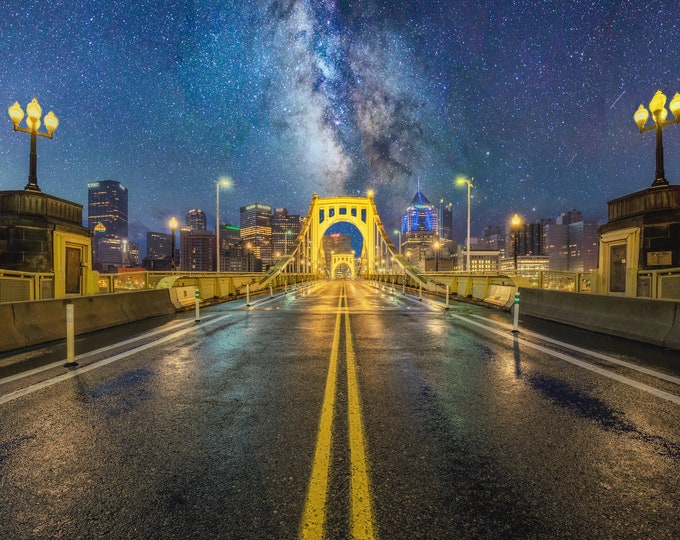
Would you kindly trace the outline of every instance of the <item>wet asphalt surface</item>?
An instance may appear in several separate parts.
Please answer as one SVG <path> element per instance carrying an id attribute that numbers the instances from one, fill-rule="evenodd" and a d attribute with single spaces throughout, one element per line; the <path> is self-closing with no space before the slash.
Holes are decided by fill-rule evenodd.
<path id="1" fill-rule="evenodd" d="M 375 530 L 378 538 L 680 538 L 680 401 L 680 353 L 523 318 L 519 337 L 511 335 L 509 314 L 463 303 L 452 303 L 451 309 L 355 281 L 337 281 L 276 297 L 203 308 L 200 323 L 193 322 L 193 313 L 127 326 L 77 339 L 78 369 L 63 369 L 63 343 L 0 355 L 0 538 L 297 538 L 306 501 L 341 291 L 344 286 L 357 368 Z M 350 536 L 347 376 L 338 369 L 325 530 L 327 539 Z M 652 370 L 645 373 L 539 338 L 533 332 Z M 639 388 L 583 367 L 579 361 L 643 386 Z M 54 367 L 23 377 L 21 372 L 54 362 Z M 338 362 L 344 367 L 347 352 L 341 347 Z"/>

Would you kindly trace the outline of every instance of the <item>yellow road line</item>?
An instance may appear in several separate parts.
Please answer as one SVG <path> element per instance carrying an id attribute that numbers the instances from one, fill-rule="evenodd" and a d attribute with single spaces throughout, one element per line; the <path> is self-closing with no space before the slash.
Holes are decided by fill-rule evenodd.
<path id="1" fill-rule="evenodd" d="M 342 316 L 344 312 L 348 399 L 348 419 L 350 462 L 350 532 L 353 538 L 371 540 L 376 538 L 373 517 L 366 451 L 354 352 L 346 291 L 343 283 L 339 300 L 328 372 L 318 432 L 314 459 L 300 531 L 300 538 L 320 540 L 324 538 L 325 515 L 331 459 L 333 415 L 336 395 L 338 360 Z"/>
<path id="2" fill-rule="evenodd" d="M 356 539 L 374 539 L 375 537 L 366 451 L 363 425 L 356 369 L 355 355 L 352 340 L 349 312 L 345 312 L 346 353 L 348 398 L 348 418 L 351 474 L 350 479 L 350 499 L 351 503 L 350 518 L 350 529 L 352 537 Z"/>
<path id="3" fill-rule="evenodd" d="M 325 513 L 331 455 L 333 415 L 337 382 L 337 374 L 338 354 L 340 338 L 342 295 L 341 295 L 338 306 L 330 360 L 317 438 L 314 460 L 300 532 L 300 539 L 322 539 L 325 521 Z"/>

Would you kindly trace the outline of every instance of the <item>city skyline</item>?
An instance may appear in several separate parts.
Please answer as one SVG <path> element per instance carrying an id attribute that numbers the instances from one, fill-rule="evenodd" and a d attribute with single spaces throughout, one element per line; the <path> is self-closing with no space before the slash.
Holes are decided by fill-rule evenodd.
<path id="1" fill-rule="evenodd" d="M 600 222 L 606 218 L 606 201 L 650 186 L 654 178 L 654 134 L 639 135 L 632 114 L 660 88 L 670 97 L 677 91 L 679 62 L 674 50 L 677 22 L 667 19 L 674 6 L 671 2 L 630 2 L 622 6 L 528 2 L 519 7 L 484 1 L 473 8 L 426 1 L 395 6 L 378 0 L 348 3 L 256 1 L 237 6 L 219 3 L 165 2 L 143 5 L 133 1 L 93 2 L 21 2 L 10 0 L 1 6 L 0 41 L 9 55 L 0 91 L 6 107 L 37 97 L 46 112 L 53 109 L 61 122 L 52 140 L 38 140 L 38 182 L 43 191 L 87 206 L 87 183 L 112 178 L 130 188 L 130 240 L 145 244 L 146 231 L 166 231 L 169 216 L 182 217 L 190 208 L 202 208 L 214 224 L 215 184 L 223 175 L 233 178 L 233 188 L 220 194 L 221 221 L 238 224 L 238 208 L 258 200 L 305 215 L 314 192 L 322 196 L 363 195 L 371 188 L 387 230 L 398 228 L 401 214 L 420 183 L 429 200 L 453 202 L 454 236 L 460 241 L 465 228 L 466 192 L 452 182 L 458 174 L 476 178 L 472 192 L 472 234 L 477 237 L 487 225 L 503 225 L 516 212 L 528 221 L 555 216 L 574 207 Z M 28 137 L 14 133 L 8 116 L 0 133 L 0 190 L 22 190 L 28 173 Z M 679 129 L 672 126 L 665 135 L 667 179 L 675 185 L 680 177 Z"/>

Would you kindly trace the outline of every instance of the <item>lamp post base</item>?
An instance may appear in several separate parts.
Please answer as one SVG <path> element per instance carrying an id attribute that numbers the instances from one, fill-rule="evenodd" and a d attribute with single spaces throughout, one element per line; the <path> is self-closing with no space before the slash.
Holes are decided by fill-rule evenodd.
<path id="1" fill-rule="evenodd" d="M 668 181 L 663 177 L 659 178 L 656 178 L 654 182 L 653 182 L 651 186 L 652 188 L 659 187 L 665 187 L 670 185 Z"/>

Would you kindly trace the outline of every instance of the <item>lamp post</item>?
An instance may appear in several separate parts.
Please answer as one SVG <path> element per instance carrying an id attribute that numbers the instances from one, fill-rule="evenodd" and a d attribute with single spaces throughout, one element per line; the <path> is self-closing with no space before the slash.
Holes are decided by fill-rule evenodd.
<path id="1" fill-rule="evenodd" d="M 175 231 L 178 226 L 178 223 L 175 217 L 172 217 L 169 221 L 168 225 L 171 230 L 171 258 L 172 272 L 176 271 L 175 270 Z"/>
<path id="2" fill-rule="evenodd" d="M 666 97 L 659 89 L 650 101 L 649 106 L 654 124 L 645 127 L 645 125 L 649 117 L 649 113 L 642 103 L 634 114 L 634 121 L 638 126 L 640 133 L 654 129 L 656 130 L 656 177 L 651 187 L 667 186 L 669 184 L 665 177 L 663 158 L 663 149 L 662 132 L 663 128 L 672 124 L 676 124 L 680 122 L 680 92 L 675 94 L 669 106 L 670 110 L 674 117 L 674 120 L 666 120 L 668 112 L 665 107 Z"/>
<path id="3" fill-rule="evenodd" d="M 514 269 L 517 273 L 517 267 L 518 245 L 518 237 L 519 227 L 521 223 L 520 217 L 516 213 L 511 220 L 511 225 L 512 225 L 514 241 L 513 242 L 513 249 Z"/>
<path id="4" fill-rule="evenodd" d="M 466 269 L 468 272 L 471 270 L 470 265 L 470 211 L 471 189 L 473 186 L 472 182 L 474 179 L 474 177 L 467 179 L 463 177 L 456 178 L 456 185 L 460 185 L 467 184 L 467 229 L 466 252 Z"/>
<path id="5" fill-rule="evenodd" d="M 400 229 L 396 229 L 395 228 L 394 233 L 398 234 L 398 252 L 401 253 L 401 231 Z"/>
<path id="6" fill-rule="evenodd" d="M 51 139 L 59 124 L 59 120 L 51 110 L 44 118 L 44 122 L 47 132 L 40 132 L 42 109 L 35 97 L 26 107 L 27 116 L 26 123 L 26 128 L 19 126 L 24 116 L 24 112 L 17 101 L 12 106 L 8 108 L 8 113 L 13 123 L 13 130 L 31 134 L 31 142 L 29 162 L 29 170 L 28 183 L 24 189 L 30 191 L 40 192 L 37 181 L 37 161 L 36 142 L 37 136 L 47 137 Z"/>
<path id="7" fill-rule="evenodd" d="M 439 270 L 439 253 L 440 243 L 439 241 L 435 241 L 433 245 L 434 246 L 435 254 L 435 271 L 438 272 Z"/>
<path id="8" fill-rule="evenodd" d="M 220 271 L 220 256 L 221 252 L 220 231 L 220 223 L 219 198 L 219 190 L 220 186 L 227 187 L 231 187 L 232 183 L 231 179 L 227 177 L 221 177 L 216 183 L 216 272 L 219 273 Z"/>

